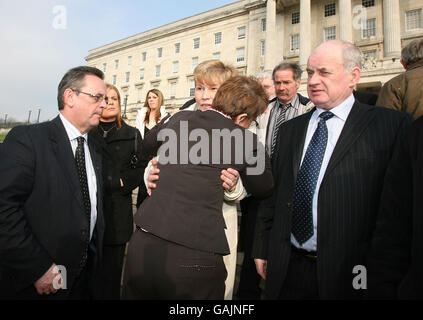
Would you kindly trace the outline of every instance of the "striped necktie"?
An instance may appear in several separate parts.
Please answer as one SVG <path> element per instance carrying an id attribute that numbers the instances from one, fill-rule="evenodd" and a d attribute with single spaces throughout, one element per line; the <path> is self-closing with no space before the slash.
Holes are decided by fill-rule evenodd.
<path id="1" fill-rule="evenodd" d="M 290 105 L 292 104 L 283 105 L 278 102 L 278 105 L 281 110 L 276 120 L 273 132 L 272 139 L 271 151 L 270 155 L 273 156 L 277 142 L 278 132 L 280 127 L 283 122 L 285 122 L 287 109 L 292 106 Z"/>

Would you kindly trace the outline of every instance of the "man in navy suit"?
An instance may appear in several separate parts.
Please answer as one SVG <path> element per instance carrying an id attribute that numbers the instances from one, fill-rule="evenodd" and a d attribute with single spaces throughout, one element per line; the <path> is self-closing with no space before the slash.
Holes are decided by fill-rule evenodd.
<path id="1" fill-rule="evenodd" d="M 272 165 L 275 182 L 275 190 L 272 197 L 262 202 L 259 209 L 253 253 L 258 272 L 266 281 L 266 293 L 269 299 L 352 299 L 361 298 L 363 291 L 353 287 L 355 266 L 364 265 L 376 219 L 385 172 L 392 154 L 393 146 L 397 138 L 402 135 L 411 120 L 409 116 L 395 111 L 362 104 L 354 99 L 353 90 L 361 76 L 361 55 L 359 49 L 350 43 L 335 40 L 322 43 L 312 53 L 307 63 L 308 82 L 307 87 L 309 97 L 316 107 L 310 112 L 286 122 L 281 126 Z"/>
<path id="2" fill-rule="evenodd" d="M 93 297 L 93 283 L 96 266 L 100 260 L 104 227 L 102 203 L 101 158 L 99 149 L 87 135 L 89 130 L 98 125 L 102 111 L 105 106 L 106 88 L 103 80 L 104 76 L 100 70 L 90 67 L 77 67 L 68 71 L 60 82 L 58 89 L 58 103 L 60 115 L 51 121 L 34 125 L 15 127 L 7 136 L 0 151 L 0 271 L 2 275 L 0 286 L 7 298 L 30 299 L 84 299 Z"/>

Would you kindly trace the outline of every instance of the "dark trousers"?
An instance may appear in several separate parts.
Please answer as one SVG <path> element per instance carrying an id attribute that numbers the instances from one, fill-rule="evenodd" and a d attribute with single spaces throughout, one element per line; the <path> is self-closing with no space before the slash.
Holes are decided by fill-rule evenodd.
<path id="1" fill-rule="evenodd" d="M 261 290 L 259 286 L 261 278 L 258 274 L 256 270 L 254 259 L 251 257 L 254 238 L 254 234 L 257 216 L 258 205 L 259 201 L 252 197 L 249 198 L 243 199 L 240 203 L 242 214 L 239 240 L 241 249 L 244 251 L 244 256 L 240 276 L 237 294 L 236 293 L 237 299 L 244 300 L 259 300 L 261 297 Z"/>
<path id="2" fill-rule="evenodd" d="M 284 300 L 318 300 L 319 298 L 317 276 L 317 258 L 311 258 L 306 256 L 306 254 L 291 250 L 291 254 L 287 273 L 279 295 L 279 299 Z"/>
<path id="3" fill-rule="evenodd" d="M 101 289 L 98 293 L 98 299 L 113 300 L 119 300 L 120 298 L 121 282 L 123 263 L 126 244 L 121 245 L 105 245 L 103 249 L 103 257 L 101 266 L 99 272 L 99 284 L 98 284 Z"/>
<path id="4" fill-rule="evenodd" d="M 133 235 L 129 243 L 124 275 L 123 299 L 223 299 L 225 288 L 224 282 L 227 275 L 222 256 L 217 254 L 192 249 L 164 240 L 149 233 L 138 230 Z"/>

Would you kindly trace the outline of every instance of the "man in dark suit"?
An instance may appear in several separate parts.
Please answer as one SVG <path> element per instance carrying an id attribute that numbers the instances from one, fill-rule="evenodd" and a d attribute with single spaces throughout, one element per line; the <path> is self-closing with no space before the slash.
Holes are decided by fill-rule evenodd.
<path id="1" fill-rule="evenodd" d="M 101 159 L 99 149 L 87 135 L 89 130 L 98 125 L 105 102 L 106 87 L 103 80 L 104 76 L 100 70 L 90 67 L 76 67 L 65 74 L 58 87 L 58 102 L 60 115 L 51 121 L 34 125 L 16 127 L 10 131 L 1 149 L 0 159 L 0 265 L 2 276 L 1 286 L 8 289 L 8 298 L 29 299 L 84 299 L 93 297 L 93 277 L 101 256 L 104 223 L 102 207 Z"/>
<path id="2" fill-rule="evenodd" d="M 360 50 L 351 43 L 340 41 L 329 41 L 320 45 L 312 52 L 307 65 L 308 81 L 307 88 L 310 99 L 316 106 L 315 110 L 284 123 L 280 129 L 277 148 L 272 163 L 275 185 L 275 194 L 260 205 L 253 254 L 259 274 L 266 279 L 266 292 L 269 299 L 353 299 L 361 297 L 363 291 L 354 289 L 353 284 L 355 266 L 364 265 L 372 233 L 374 229 L 382 185 L 387 165 L 392 153 L 394 143 L 411 121 L 408 116 L 394 111 L 362 104 L 354 100 L 353 89 L 360 79 L 361 71 Z"/>
<path id="3" fill-rule="evenodd" d="M 421 200 L 423 192 L 423 172 L 422 168 L 423 158 L 423 117 L 419 117 L 413 124 L 404 139 L 399 140 L 391 161 L 388 168 L 381 199 L 381 206 L 369 256 L 369 260 L 366 266 L 368 270 L 368 289 L 366 293 L 367 298 L 386 299 L 423 299 L 423 209 Z"/>

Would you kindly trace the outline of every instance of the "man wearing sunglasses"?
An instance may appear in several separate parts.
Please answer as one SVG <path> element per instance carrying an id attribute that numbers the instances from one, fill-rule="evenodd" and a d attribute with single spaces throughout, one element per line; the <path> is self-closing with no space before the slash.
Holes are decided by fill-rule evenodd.
<path id="1" fill-rule="evenodd" d="M 65 74 L 58 87 L 58 103 L 60 114 L 54 120 L 40 124 L 16 127 L 10 131 L 3 144 L 0 153 L 0 267 L 2 295 L 9 299 L 93 299 L 95 269 L 100 259 L 104 226 L 102 205 L 101 158 L 98 147 L 87 136 L 88 131 L 98 125 L 101 114 L 106 105 L 105 97 L 106 91 L 103 72 L 95 68 L 82 66 L 71 69 Z"/>

